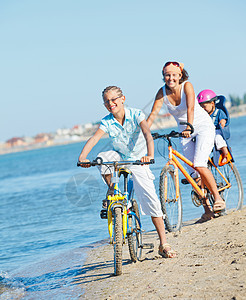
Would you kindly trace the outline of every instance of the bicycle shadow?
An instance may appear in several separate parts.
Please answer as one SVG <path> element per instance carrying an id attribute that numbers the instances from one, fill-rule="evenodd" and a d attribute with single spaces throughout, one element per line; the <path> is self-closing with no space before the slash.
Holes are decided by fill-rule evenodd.
<path id="1" fill-rule="evenodd" d="M 106 261 L 100 261 L 98 262 L 85 264 L 82 268 L 80 273 L 76 275 L 72 283 L 72 284 L 76 284 L 81 285 L 92 282 L 95 282 L 107 279 L 111 277 L 115 276 L 113 272 L 114 268 L 114 262 L 113 260 L 110 260 Z M 125 265 L 133 264 L 132 263 L 130 259 L 123 259 L 122 264 L 123 269 Z"/>

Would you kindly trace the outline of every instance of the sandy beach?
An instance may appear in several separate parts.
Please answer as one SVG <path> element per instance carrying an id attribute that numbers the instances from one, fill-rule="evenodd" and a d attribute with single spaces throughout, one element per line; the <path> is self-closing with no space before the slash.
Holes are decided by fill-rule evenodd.
<path id="1" fill-rule="evenodd" d="M 153 250 L 144 250 L 142 260 L 136 263 L 130 262 L 127 244 L 123 248 L 123 274 L 119 276 L 113 276 L 113 250 L 111 244 L 93 248 L 90 252 L 81 273 L 74 280 L 76 284 L 80 284 L 84 292 L 80 299 L 179 299 L 232 299 L 237 300 L 246 298 L 246 232 L 245 228 L 246 212 L 246 206 L 241 211 L 237 211 L 201 224 L 194 224 L 194 220 L 185 225 L 179 233 L 167 233 L 168 242 L 178 251 L 178 256 L 173 259 L 163 259 L 158 254 L 158 238 L 156 232 L 152 231 L 144 234 L 144 242 L 152 242 L 155 246 Z"/>

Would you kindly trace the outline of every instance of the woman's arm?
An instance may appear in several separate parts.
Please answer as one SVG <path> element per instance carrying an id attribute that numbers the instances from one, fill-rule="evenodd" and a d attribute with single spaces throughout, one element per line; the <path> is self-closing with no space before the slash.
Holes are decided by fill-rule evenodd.
<path id="1" fill-rule="evenodd" d="M 186 96 L 187 114 L 187 122 L 193 125 L 194 117 L 195 98 L 195 94 L 194 89 L 191 83 L 190 82 L 186 82 L 184 86 L 184 92 Z M 188 131 L 186 130 L 191 128 L 190 127 L 188 124 L 187 127 L 183 132 L 183 136 L 186 137 L 190 137 L 190 133 L 189 129 Z"/>
<path id="2" fill-rule="evenodd" d="M 148 125 L 146 120 L 143 120 L 140 124 L 141 129 L 145 138 L 147 147 L 147 156 L 142 157 L 141 160 L 143 162 L 148 162 L 152 159 L 154 158 L 154 142 L 151 134 L 150 129 Z"/>
<path id="3" fill-rule="evenodd" d="M 90 160 L 86 159 L 88 154 L 89 154 L 92 149 L 97 143 L 104 134 L 105 132 L 99 128 L 91 138 L 89 138 L 89 139 L 83 148 L 79 157 L 79 161 L 82 162 L 87 162 Z M 87 167 L 89 166 L 84 166 Z"/>
<path id="4" fill-rule="evenodd" d="M 164 99 L 163 96 L 163 92 L 162 88 L 160 88 L 155 98 L 155 102 L 154 103 L 150 114 L 147 119 L 148 126 L 151 127 L 152 124 L 159 112 L 163 104 Z"/>

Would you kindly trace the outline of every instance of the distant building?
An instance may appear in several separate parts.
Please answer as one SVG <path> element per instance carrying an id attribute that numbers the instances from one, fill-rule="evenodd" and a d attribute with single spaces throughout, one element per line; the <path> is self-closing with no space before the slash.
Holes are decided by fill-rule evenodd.
<path id="1" fill-rule="evenodd" d="M 46 133 L 41 133 L 37 134 L 34 138 L 34 143 L 47 143 L 50 139 L 50 135 Z"/>
<path id="2" fill-rule="evenodd" d="M 11 147 L 22 146 L 26 146 L 27 144 L 23 138 L 18 137 L 14 137 L 6 141 L 6 147 L 13 148 Z"/>

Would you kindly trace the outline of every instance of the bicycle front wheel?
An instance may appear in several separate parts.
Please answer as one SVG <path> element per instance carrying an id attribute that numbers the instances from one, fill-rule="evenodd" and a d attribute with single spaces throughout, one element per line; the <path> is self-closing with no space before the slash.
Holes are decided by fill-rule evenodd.
<path id="1" fill-rule="evenodd" d="M 122 212 L 121 207 L 118 207 L 114 208 L 114 274 L 117 276 L 122 274 L 122 254 L 123 242 L 122 223 Z"/>
<path id="2" fill-rule="evenodd" d="M 162 170 L 160 175 L 159 188 L 159 193 L 161 204 L 162 209 L 164 216 L 164 220 L 166 227 L 169 232 L 174 232 L 180 230 L 182 226 L 182 204 L 181 195 L 179 189 L 179 197 L 180 198 L 176 199 L 176 189 L 174 171 L 171 166 L 165 166 Z"/>
<path id="3" fill-rule="evenodd" d="M 242 209 L 243 204 L 243 200 L 244 194 L 243 187 L 240 175 L 234 163 L 229 163 L 225 165 L 218 168 L 223 175 L 231 185 L 231 187 L 225 189 L 220 192 L 221 197 L 223 198 L 226 203 L 226 211 L 230 211 Z M 210 164 L 210 168 L 213 175 L 217 184 L 217 188 L 222 190 L 225 185 L 226 187 L 226 183 L 225 181 L 215 168 Z"/>
<path id="4" fill-rule="evenodd" d="M 127 235 L 128 241 L 128 246 L 130 255 L 132 262 L 135 262 L 141 258 L 142 254 L 142 236 L 141 227 L 139 223 L 140 219 L 139 208 L 138 210 L 138 205 L 135 199 L 133 200 L 132 201 L 132 206 L 131 210 L 134 214 L 135 212 L 136 217 L 133 215 L 128 215 L 128 226 L 130 233 L 129 231 Z"/>

